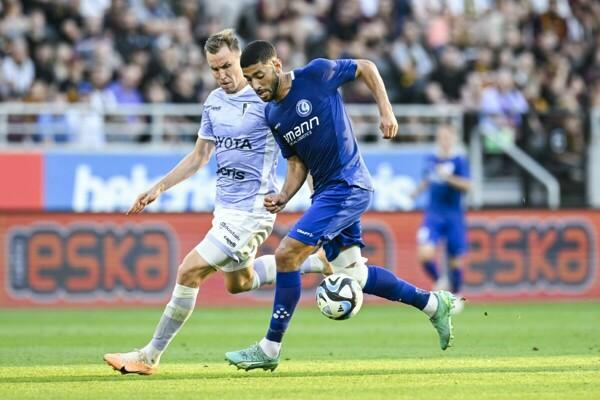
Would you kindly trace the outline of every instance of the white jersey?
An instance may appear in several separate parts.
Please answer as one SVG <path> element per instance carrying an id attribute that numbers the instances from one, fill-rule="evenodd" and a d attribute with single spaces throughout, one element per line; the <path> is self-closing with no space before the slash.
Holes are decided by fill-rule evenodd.
<path id="1" fill-rule="evenodd" d="M 245 86 L 242 90 L 234 94 L 228 94 L 219 87 L 210 93 L 205 102 L 198 138 L 214 141 L 217 166 L 217 193 L 215 201 L 216 208 L 225 208 L 257 213 L 267 213 L 263 203 L 264 196 L 279 191 L 275 173 L 279 152 L 278 146 L 265 120 L 264 108 L 266 106 L 249 86 Z"/>

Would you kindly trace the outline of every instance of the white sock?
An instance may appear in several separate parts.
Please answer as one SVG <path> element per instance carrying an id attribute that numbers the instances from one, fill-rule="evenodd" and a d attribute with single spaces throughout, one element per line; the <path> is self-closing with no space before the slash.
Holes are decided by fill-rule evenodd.
<path id="1" fill-rule="evenodd" d="M 426 305 L 423 309 L 422 311 L 426 314 L 431 318 L 436 313 L 438 305 L 438 300 L 436 295 L 432 292 L 430 292 L 430 295 L 428 301 Z"/>
<path id="2" fill-rule="evenodd" d="M 271 284 L 275 282 L 276 276 L 276 264 L 274 255 L 265 255 L 255 259 L 253 264 L 253 268 L 254 272 L 252 290 L 257 288 L 263 285 Z"/>
<path id="3" fill-rule="evenodd" d="M 272 358 L 273 358 L 277 357 L 280 351 L 281 347 L 281 343 L 272 341 L 265 338 L 263 338 L 259 343 L 259 345 L 264 353 L 268 356 Z"/>
<path id="4" fill-rule="evenodd" d="M 300 270 L 302 274 L 309 273 L 323 273 L 325 266 L 323 262 L 318 256 L 317 254 L 312 254 L 307 258 L 301 266 Z"/>
<path id="5" fill-rule="evenodd" d="M 141 351 L 145 354 L 147 359 L 154 365 L 158 364 L 160 357 L 170 342 L 190 316 L 194 308 L 199 289 L 176 284 L 172 296 L 163 313 L 156 328 L 153 338 Z"/>
<path id="6" fill-rule="evenodd" d="M 146 345 L 146 346 L 139 350 L 146 356 L 147 361 L 152 365 L 156 365 L 160 362 L 160 358 L 163 352 L 159 350 L 152 346 L 151 342 Z"/>
<path id="7" fill-rule="evenodd" d="M 261 281 L 259 275 L 256 271 L 254 271 L 253 276 L 253 280 L 251 290 L 254 290 L 260 287 L 261 285 Z"/>

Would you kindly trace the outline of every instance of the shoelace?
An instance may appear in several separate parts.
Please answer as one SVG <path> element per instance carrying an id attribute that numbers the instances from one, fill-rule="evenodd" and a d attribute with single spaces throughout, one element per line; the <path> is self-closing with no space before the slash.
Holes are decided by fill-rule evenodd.
<path id="1" fill-rule="evenodd" d="M 243 357 L 247 358 L 251 357 L 262 358 L 262 355 L 258 344 L 254 345 L 239 352 L 243 355 Z"/>

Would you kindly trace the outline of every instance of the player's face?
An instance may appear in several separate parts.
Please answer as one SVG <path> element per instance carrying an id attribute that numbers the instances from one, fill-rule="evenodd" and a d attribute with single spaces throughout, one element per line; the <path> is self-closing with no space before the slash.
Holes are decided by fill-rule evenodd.
<path id="1" fill-rule="evenodd" d="M 228 93 L 235 93 L 241 89 L 245 84 L 240 64 L 240 52 L 230 50 L 227 46 L 223 46 L 216 54 L 207 53 L 206 55 L 208 64 L 211 70 L 212 75 L 222 89 Z"/>
<path id="2" fill-rule="evenodd" d="M 436 138 L 437 144 L 440 149 L 442 153 L 446 154 L 450 153 L 454 145 L 454 133 L 450 127 L 443 126 L 438 129 Z"/>
<path id="3" fill-rule="evenodd" d="M 245 78 L 262 101 L 267 102 L 273 100 L 278 84 L 278 77 L 277 75 L 281 68 L 280 64 L 278 60 L 273 60 L 266 63 L 261 63 L 261 62 L 249 66 L 243 69 L 243 73 Z"/>

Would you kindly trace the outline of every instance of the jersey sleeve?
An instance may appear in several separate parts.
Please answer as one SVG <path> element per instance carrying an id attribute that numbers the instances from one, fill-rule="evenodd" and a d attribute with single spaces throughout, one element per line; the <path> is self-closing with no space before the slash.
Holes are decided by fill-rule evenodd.
<path id="1" fill-rule="evenodd" d="M 468 179 L 470 179 L 470 168 L 469 163 L 467 158 L 463 156 L 462 156 L 457 159 L 457 164 L 456 175 L 463 178 Z"/>
<path id="2" fill-rule="evenodd" d="M 284 138 L 277 134 L 273 134 L 278 145 L 281 150 L 281 153 L 284 158 L 287 159 L 295 155 L 297 155 L 296 154 L 293 148 L 286 142 Z"/>
<path id="3" fill-rule="evenodd" d="M 340 86 L 347 82 L 354 80 L 356 76 L 357 65 L 356 60 L 350 59 L 331 60 L 321 58 L 311 61 L 302 71 L 324 83 L 328 87 L 335 90 Z"/>
<path id="4" fill-rule="evenodd" d="M 199 138 L 208 140 L 215 141 L 215 137 L 213 132 L 212 125 L 209 114 L 210 106 L 205 103 L 202 114 L 200 127 L 197 134 Z"/>

